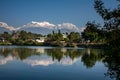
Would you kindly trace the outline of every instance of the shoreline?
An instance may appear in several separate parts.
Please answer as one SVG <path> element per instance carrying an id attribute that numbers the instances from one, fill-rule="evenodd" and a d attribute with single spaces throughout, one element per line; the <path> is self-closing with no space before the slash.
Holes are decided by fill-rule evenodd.
<path id="1" fill-rule="evenodd" d="M 88 48 L 101 49 L 109 49 L 110 47 L 106 44 L 97 44 L 85 43 L 87 44 L 83 43 L 85 44 L 79 43 L 67 43 L 66 45 L 62 45 L 61 43 L 61 45 L 57 44 L 46 43 L 36 44 L 20 44 L 22 45 L 9 43 L 8 44 L 6 43 L 4 44 L 0 44 L 0 46 L 44 46 L 57 47 L 68 47 L 81 48 Z"/>

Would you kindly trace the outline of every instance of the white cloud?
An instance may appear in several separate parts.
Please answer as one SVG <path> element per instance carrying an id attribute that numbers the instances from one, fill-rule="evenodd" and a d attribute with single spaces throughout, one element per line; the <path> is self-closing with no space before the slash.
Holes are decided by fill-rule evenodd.
<path id="1" fill-rule="evenodd" d="M 55 28 L 55 25 L 51 23 L 46 21 L 41 22 L 37 22 L 33 21 L 32 22 L 25 25 L 22 25 L 24 26 L 20 28 L 24 28 L 35 27 L 40 27 L 44 28 L 53 29 Z"/>
<path id="2" fill-rule="evenodd" d="M 7 23 L 1 22 L 0 23 L 0 27 L 10 30 L 10 31 L 15 30 L 18 28 L 14 28 L 13 26 L 8 26 Z"/>
<path id="3" fill-rule="evenodd" d="M 65 29 L 72 30 L 78 32 L 79 30 L 79 28 L 75 25 L 71 23 L 61 23 L 63 24 L 58 24 L 58 29 Z"/>
<path id="4" fill-rule="evenodd" d="M 23 62 L 28 64 L 32 66 L 41 66 L 39 65 L 43 66 L 47 66 L 57 63 L 55 64 L 67 65 L 65 66 L 70 65 L 71 65 L 77 62 L 77 60 L 78 62 L 80 58 L 77 58 L 73 60 L 71 58 L 67 57 L 63 57 L 60 61 L 59 63 L 57 60 L 55 60 L 53 61 L 52 57 L 46 57 L 42 58 L 44 57 L 38 57 L 32 56 L 24 60 L 23 61 Z M 5 58 L 0 56 L 0 65 L 4 65 L 10 61 L 14 60 L 15 59 L 17 58 L 15 57 L 14 57 L 10 55 Z"/>
<path id="5" fill-rule="evenodd" d="M 46 21 L 40 22 L 33 21 L 27 24 L 20 28 L 24 28 L 35 27 L 42 28 L 40 27 L 44 28 L 57 30 L 55 29 L 66 29 L 72 31 L 78 32 L 79 30 L 79 28 L 75 25 L 71 23 L 66 23 L 58 24 L 56 25 Z"/>
<path id="6" fill-rule="evenodd" d="M 42 65 L 43 66 L 47 66 L 54 63 L 52 59 L 53 58 L 49 58 L 39 59 L 41 58 L 37 59 L 29 59 L 29 58 L 23 61 L 24 62 L 31 65 L 32 66 Z"/>
<path id="7" fill-rule="evenodd" d="M 0 65 L 4 65 L 5 64 L 8 62 L 13 60 L 13 57 L 11 56 L 9 56 L 5 58 L 0 58 Z"/>
<path id="8" fill-rule="evenodd" d="M 79 61 L 79 58 L 75 58 L 73 61 L 71 58 L 62 58 L 60 62 L 61 65 L 67 65 L 65 66 L 72 65 L 78 61 Z"/>
<path id="9" fill-rule="evenodd" d="M 42 58 L 44 57 L 38 57 L 32 56 L 24 60 L 23 61 L 23 62 L 28 64 L 32 66 L 48 66 L 54 64 L 58 64 L 68 66 L 73 64 L 80 60 L 80 58 L 76 58 L 73 60 L 69 57 L 63 57 L 60 61 L 60 62 L 56 60 L 58 59 L 56 59 L 53 61 L 52 57 L 46 57 Z"/>

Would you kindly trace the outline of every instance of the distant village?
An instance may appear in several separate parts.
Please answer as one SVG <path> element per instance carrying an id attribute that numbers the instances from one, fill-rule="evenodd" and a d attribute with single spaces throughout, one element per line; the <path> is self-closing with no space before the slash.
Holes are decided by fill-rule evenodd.
<path id="1" fill-rule="evenodd" d="M 41 45 L 46 46 L 74 46 L 78 45 L 76 44 L 81 42 L 81 38 L 80 33 L 76 32 L 66 33 L 68 32 L 64 33 L 61 33 L 61 32 L 59 29 L 58 32 L 54 32 L 54 31 L 51 33 L 47 35 L 43 35 L 29 32 L 25 31 L 15 31 L 17 32 L 13 31 L 12 33 L 5 32 L 1 34 L 0 35 L 0 45 L 39 45 L 43 46 Z"/>

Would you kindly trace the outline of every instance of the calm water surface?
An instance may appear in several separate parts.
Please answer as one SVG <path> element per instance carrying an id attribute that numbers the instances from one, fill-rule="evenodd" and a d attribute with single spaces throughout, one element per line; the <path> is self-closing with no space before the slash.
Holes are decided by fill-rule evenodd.
<path id="1" fill-rule="evenodd" d="M 20 46 L 0 46 L 0 80 L 119 80 L 120 76 L 119 74 L 120 68 L 119 61 L 120 57 L 120 54 L 118 53 L 114 54 L 110 51 L 108 51 L 97 49 L 93 49 L 75 48 L 64 48 L 46 47 Z"/>

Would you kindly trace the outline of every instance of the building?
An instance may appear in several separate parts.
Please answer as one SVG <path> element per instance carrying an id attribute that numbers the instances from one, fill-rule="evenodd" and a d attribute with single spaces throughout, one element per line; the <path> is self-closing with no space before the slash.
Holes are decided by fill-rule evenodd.
<path id="1" fill-rule="evenodd" d="M 19 37 L 19 33 L 14 33 L 12 36 L 13 39 L 18 39 Z"/>
<path id="2" fill-rule="evenodd" d="M 64 33 L 62 34 L 63 36 L 63 38 L 67 38 L 68 35 Z"/>
<path id="3" fill-rule="evenodd" d="M 36 40 L 34 41 L 41 43 L 45 42 L 45 37 L 38 37 L 34 39 Z"/>

